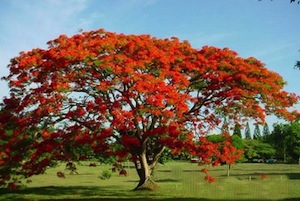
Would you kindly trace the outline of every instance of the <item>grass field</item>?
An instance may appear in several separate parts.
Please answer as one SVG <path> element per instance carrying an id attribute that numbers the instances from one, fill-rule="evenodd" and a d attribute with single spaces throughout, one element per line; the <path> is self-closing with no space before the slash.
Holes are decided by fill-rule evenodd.
<path id="1" fill-rule="evenodd" d="M 134 168 L 127 168 L 128 176 L 120 176 L 115 172 L 109 180 L 101 180 L 99 177 L 103 170 L 107 170 L 111 166 L 104 165 L 93 167 L 89 167 L 87 162 L 77 166 L 78 174 L 70 174 L 65 170 L 65 179 L 56 177 L 56 171 L 64 171 L 64 165 L 53 169 L 50 169 L 43 175 L 31 177 L 32 182 L 27 184 L 27 188 L 16 192 L 0 188 L 0 200 L 10 201 L 11 200 L 75 200 L 94 201 L 99 200 L 118 201 L 127 201 L 131 200 L 135 201 L 150 200 L 169 201 L 173 200 L 192 201 L 208 201 L 215 200 L 219 201 L 236 200 L 285 200 L 289 201 L 294 200 L 300 200 L 300 165 L 274 164 L 237 164 L 232 167 L 231 176 L 227 179 L 226 172 L 226 166 L 210 168 L 210 174 L 218 179 L 216 183 L 208 183 L 203 179 L 205 175 L 198 170 L 202 169 L 196 164 L 192 164 L 187 162 L 170 162 L 164 165 L 159 165 L 156 170 L 154 177 L 160 187 L 158 191 L 131 191 L 136 185 L 138 180 Z M 261 179 L 262 175 L 267 178 Z"/>

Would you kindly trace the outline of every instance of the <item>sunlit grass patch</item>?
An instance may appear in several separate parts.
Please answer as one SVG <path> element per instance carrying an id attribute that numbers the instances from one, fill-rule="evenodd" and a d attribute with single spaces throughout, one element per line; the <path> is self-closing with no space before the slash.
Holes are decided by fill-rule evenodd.
<path id="1" fill-rule="evenodd" d="M 196 164 L 192 164 L 188 162 L 170 162 L 163 165 L 159 165 L 154 174 L 154 178 L 160 187 L 157 191 L 132 191 L 138 182 L 138 178 L 133 167 L 125 163 L 127 176 L 121 176 L 117 173 L 112 173 L 110 179 L 102 180 L 99 178 L 102 172 L 110 169 L 111 165 L 97 165 L 97 167 L 89 167 L 87 163 L 78 164 L 77 167 L 78 174 L 71 174 L 65 170 L 64 164 L 58 167 L 48 170 L 46 174 L 32 177 L 30 182 L 25 189 L 18 191 L 9 191 L 5 189 L 0 189 L 0 200 L 87 200 L 131 200 L 135 201 L 144 200 L 182 200 L 186 201 L 217 200 L 221 201 L 232 200 L 277 200 L 284 199 L 295 200 L 300 199 L 300 193 L 299 189 L 300 183 L 300 165 L 272 164 L 238 164 L 233 166 L 231 170 L 231 176 L 227 177 L 226 166 L 221 166 L 213 168 L 206 166 L 209 170 L 209 174 L 218 180 L 214 183 L 209 183 L 204 180 L 204 174 L 199 171 L 203 168 Z M 65 172 L 65 178 L 60 178 L 55 175 L 59 171 Z"/>

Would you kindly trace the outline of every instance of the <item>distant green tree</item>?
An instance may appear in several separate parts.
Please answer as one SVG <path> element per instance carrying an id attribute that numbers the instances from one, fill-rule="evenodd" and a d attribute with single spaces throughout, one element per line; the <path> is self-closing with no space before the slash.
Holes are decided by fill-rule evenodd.
<path id="1" fill-rule="evenodd" d="M 173 158 L 171 158 L 175 155 L 172 154 L 170 149 L 168 148 L 166 148 L 163 152 L 159 160 L 157 161 L 161 164 L 164 164 L 168 162 L 169 161 L 173 160 Z"/>
<path id="2" fill-rule="evenodd" d="M 300 154 L 300 122 L 294 122 L 290 124 L 288 124 L 287 131 L 285 139 L 286 146 L 287 156 L 288 161 L 293 162 L 299 162 Z"/>
<path id="3" fill-rule="evenodd" d="M 251 139 L 251 132 L 249 124 L 249 122 L 247 122 L 245 129 L 245 138 L 247 139 Z"/>
<path id="4" fill-rule="evenodd" d="M 298 163 L 300 166 L 300 144 L 296 146 L 294 150 L 294 151 L 298 156 Z"/>
<path id="5" fill-rule="evenodd" d="M 273 126 L 273 130 L 271 134 L 267 139 L 269 143 L 271 143 L 275 148 L 276 146 L 276 157 L 280 159 L 283 159 L 284 162 L 288 161 L 287 160 L 285 136 L 286 130 L 285 126 L 282 124 L 276 124 Z"/>
<path id="6" fill-rule="evenodd" d="M 243 141 L 239 136 L 235 135 L 234 134 L 231 138 L 232 144 L 234 147 L 240 150 L 243 150 L 244 149 L 244 145 Z M 210 142 L 217 143 L 222 143 L 224 140 L 224 136 L 221 134 L 215 134 L 213 135 L 208 135 L 207 138 Z"/>
<path id="7" fill-rule="evenodd" d="M 255 124 L 254 134 L 253 135 L 253 139 L 261 139 L 262 135 L 261 137 L 261 133 L 260 128 L 258 124 Z"/>
<path id="8" fill-rule="evenodd" d="M 208 135 L 207 138 L 210 142 L 217 143 L 224 141 L 223 140 L 222 134 L 211 134 L 213 135 Z"/>
<path id="9" fill-rule="evenodd" d="M 244 150 L 244 140 L 240 137 L 237 135 L 233 135 L 232 138 L 232 142 L 233 146 L 240 150 Z M 241 158 L 238 160 L 237 159 L 238 164 L 240 162 L 245 162 L 246 160 L 244 156 L 244 154 L 242 154 Z"/>
<path id="10" fill-rule="evenodd" d="M 263 127 L 263 134 L 262 134 L 264 138 L 265 138 L 271 134 L 269 128 L 268 124 L 266 122 Z"/>
<path id="11" fill-rule="evenodd" d="M 299 122 L 295 122 L 288 124 L 278 124 L 274 125 L 274 128 L 272 133 L 267 139 L 275 148 L 276 146 L 276 154 L 278 158 L 282 158 L 285 162 L 299 162 L 300 148 L 300 122 L 298 121 Z"/>
<path id="12" fill-rule="evenodd" d="M 244 154 L 245 158 L 249 161 L 253 161 L 253 159 L 264 159 L 274 157 L 276 151 L 269 143 L 265 143 L 259 140 L 255 139 L 244 139 Z"/>
<path id="13" fill-rule="evenodd" d="M 241 127 L 239 124 L 235 124 L 234 131 L 233 132 L 233 136 L 237 136 L 241 138 L 242 138 Z"/>

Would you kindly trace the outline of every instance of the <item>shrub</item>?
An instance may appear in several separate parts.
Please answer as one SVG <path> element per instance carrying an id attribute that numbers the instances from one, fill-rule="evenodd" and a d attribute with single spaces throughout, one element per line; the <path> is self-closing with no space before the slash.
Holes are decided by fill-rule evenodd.
<path id="1" fill-rule="evenodd" d="M 65 178 L 65 174 L 61 171 L 58 171 L 57 173 L 57 177 L 61 178 Z"/>
<path id="2" fill-rule="evenodd" d="M 109 179 L 112 175 L 111 171 L 109 170 L 103 170 L 100 176 L 100 179 L 104 180 Z"/>

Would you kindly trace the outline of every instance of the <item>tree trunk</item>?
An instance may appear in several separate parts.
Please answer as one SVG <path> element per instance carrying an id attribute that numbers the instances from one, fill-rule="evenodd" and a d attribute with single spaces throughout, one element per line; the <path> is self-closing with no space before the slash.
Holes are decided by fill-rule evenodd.
<path id="1" fill-rule="evenodd" d="M 151 174 L 152 176 L 153 167 L 148 165 L 148 163 L 147 158 L 145 153 L 141 154 L 140 154 L 135 162 L 135 166 L 139 177 L 140 178 L 139 182 L 137 186 L 134 190 L 154 190 L 158 188 L 157 184 L 153 181 Z"/>
<path id="2" fill-rule="evenodd" d="M 287 161 L 286 149 L 285 142 L 284 144 L 283 156 L 284 158 L 284 163 L 288 162 Z"/>
<path id="3" fill-rule="evenodd" d="M 229 177 L 230 176 L 231 164 L 227 164 L 227 177 Z"/>

